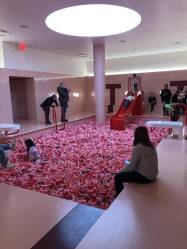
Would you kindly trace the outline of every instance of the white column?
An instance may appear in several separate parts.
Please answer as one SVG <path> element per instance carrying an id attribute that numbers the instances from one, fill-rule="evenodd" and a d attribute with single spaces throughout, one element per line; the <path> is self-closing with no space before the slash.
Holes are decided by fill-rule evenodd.
<path id="1" fill-rule="evenodd" d="M 95 106 L 96 120 L 96 124 L 98 125 L 102 125 L 105 121 L 105 47 L 102 43 L 102 45 L 98 44 L 94 44 L 93 47 L 94 67 L 94 77 L 95 97 Z"/>

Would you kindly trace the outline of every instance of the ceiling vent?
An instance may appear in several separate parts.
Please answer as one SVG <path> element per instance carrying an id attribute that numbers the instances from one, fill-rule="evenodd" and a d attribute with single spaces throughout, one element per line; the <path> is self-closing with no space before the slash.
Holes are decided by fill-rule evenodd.
<path id="1" fill-rule="evenodd" d="M 0 29 L 0 37 L 2 37 L 10 35 L 11 32 L 10 32 L 6 30 Z"/>

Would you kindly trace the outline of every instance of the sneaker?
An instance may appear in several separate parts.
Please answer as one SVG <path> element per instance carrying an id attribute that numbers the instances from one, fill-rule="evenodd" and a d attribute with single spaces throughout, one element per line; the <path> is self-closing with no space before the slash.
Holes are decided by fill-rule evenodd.
<path id="1" fill-rule="evenodd" d="M 45 125 L 49 125 L 53 124 L 49 121 L 45 123 L 47 124 Z"/>
<path id="2" fill-rule="evenodd" d="M 60 121 L 63 122 L 61 123 L 68 122 L 68 119 L 65 119 Z"/>

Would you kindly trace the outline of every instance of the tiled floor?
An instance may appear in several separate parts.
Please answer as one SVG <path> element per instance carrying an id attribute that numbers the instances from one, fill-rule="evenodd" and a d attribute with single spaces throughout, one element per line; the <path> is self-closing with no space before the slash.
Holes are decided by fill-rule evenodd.
<path id="1" fill-rule="evenodd" d="M 126 249 L 124 248 L 133 249 L 169 249 L 186 248 L 187 220 L 186 212 L 187 208 L 187 197 L 186 193 L 187 185 L 187 141 L 181 140 L 164 139 L 158 146 L 159 162 L 159 177 L 157 182 L 147 185 L 141 185 L 129 183 L 125 189 L 90 230 L 78 246 L 77 249 Z"/>
<path id="2" fill-rule="evenodd" d="M 23 189 L 17 187 L 9 186 L 4 184 L 0 184 L 0 248 L 3 249 L 29 249 L 55 225 L 59 221 L 78 204 L 74 202 L 53 197 L 36 192 Z"/>
<path id="3" fill-rule="evenodd" d="M 34 249 L 74 249 L 79 243 L 93 225 L 102 214 L 103 210 L 93 207 L 85 205 L 79 204 L 78 204 L 63 218 L 61 220 L 56 226 L 52 229 L 38 242 L 31 248 Z"/>

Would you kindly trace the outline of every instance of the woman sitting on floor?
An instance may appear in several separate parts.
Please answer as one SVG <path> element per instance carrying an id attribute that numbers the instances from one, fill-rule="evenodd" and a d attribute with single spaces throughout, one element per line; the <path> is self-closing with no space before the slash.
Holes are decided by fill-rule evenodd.
<path id="1" fill-rule="evenodd" d="M 123 182 L 127 182 L 144 183 L 142 184 L 149 183 L 153 181 L 154 181 L 158 173 L 158 164 L 157 153 L 154 144 L 150 141 L 147 129 L 143 126 L 140 126 L 136 128 L 134 135 L 134 141 L 133 143 L 134 147 L 132 155 L 132 158 L 129 164 L 119 173 L 115 176 L 115 182 L 116 194 L 118 194 L 122 191 L 123 187 Z"/>

